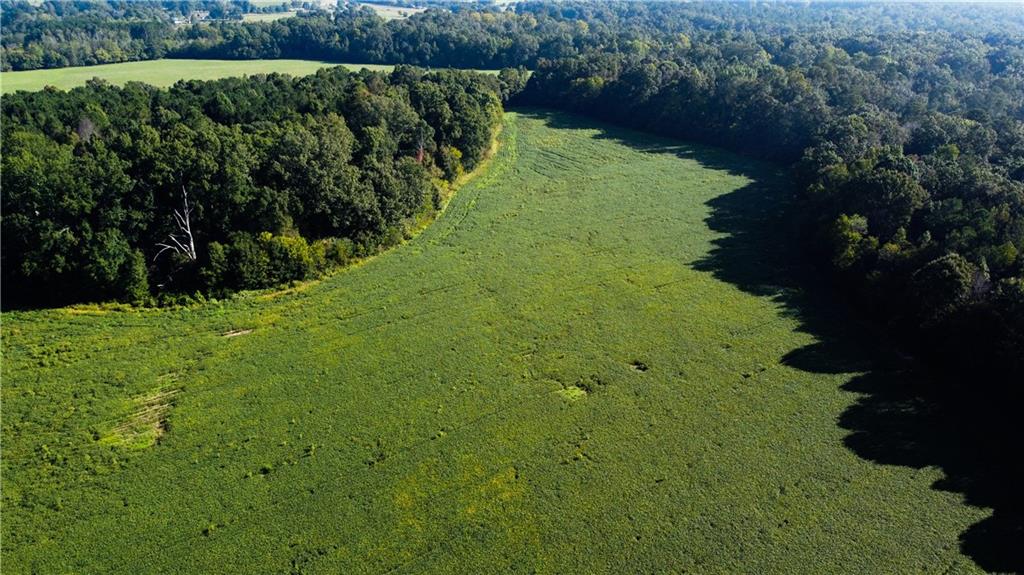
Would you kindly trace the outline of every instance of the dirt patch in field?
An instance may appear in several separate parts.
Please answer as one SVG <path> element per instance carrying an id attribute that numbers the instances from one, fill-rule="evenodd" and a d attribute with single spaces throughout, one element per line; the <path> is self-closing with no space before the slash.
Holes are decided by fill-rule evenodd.
<path id="1" fill-rule="evenodd" d="M 236 329 L 223 333 L 221 337 L 230 338 L 249 334 L 255 331 L 252 329 Z"/>
<path id="2" fill-rule="evenodd" d="M 167 431 L 167 415 L 174 402 L 177 395 L 181 392 L 181 388 L 169 388 L 159 390 L 135 399 L 136 409 L 118 425 L 113 429 L 108 437 L 108 441 L 129 447 L 138 448 L 148 447 L 158 442 Z"/>

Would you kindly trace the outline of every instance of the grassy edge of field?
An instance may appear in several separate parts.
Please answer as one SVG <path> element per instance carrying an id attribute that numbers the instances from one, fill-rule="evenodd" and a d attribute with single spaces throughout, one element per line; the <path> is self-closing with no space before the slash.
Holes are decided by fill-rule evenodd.
<path id="1" fill-rule="evenodd" d="M 459 190 L 488 171 L 500 145 L 499 140 L 508 117 L 504 115 L 492 135 L 491 144 L 478 166 L 471 171 L 461 174 L 453 183 L 446 186 L 442 194 L 440 208 L 432 211 L 426 210 L 411 218 L 407 224 L 402 241 L 381 249 L 377 252 L 368 256 L 354 259 L 345 265 L 330 269 L 319 277 L 300 281 L 293 285 L 259 290 L 243 290 L 233 293 L 231 298 L 253 297 L 263 300 L 271 299 L 303 291 L 337 275 L 358 267 L 381 256 L 385 255 L 415 239 L 446 213 L 451 201 Z"/>
<path id="2" fill-rule="evenodd" d="M 178 306 L 138 306 L 127 303 L 115 302 L 105 302 L 73 304 L 59 308 L 68 313 L 77 314 L 88 313 L 161 311 L 170 307 L 199 307 L 217 301 L 251 298 L 262 300 L 269 300 L 303 291 L 337 275 L 361 266 L 378 257 L 385 255 L 416 238 L 433 223 L 443 216 L 454 197 L 461 188 L 472 182 L 489 170 L 500 147 L 500 138 L 509 117 L 505 113 L 493 132 L 491 144 L 479 164 L 471 171 L 462 174 L 453 183 L 446 186 L 441 198 L 441 206 L 434 211 L 426 210 L 409 220 L 402 241 L 381 249 L 377 252 L 365 257 L 352 259 L 345 265 L 329 269 L 318 277 L 294 282 L 289 285 L 253 290 L 240 290 L 220 300 L 215 299 Z"/>

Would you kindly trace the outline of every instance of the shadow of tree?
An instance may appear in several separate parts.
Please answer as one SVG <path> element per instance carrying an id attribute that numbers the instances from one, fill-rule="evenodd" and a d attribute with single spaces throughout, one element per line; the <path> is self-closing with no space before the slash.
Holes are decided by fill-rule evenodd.
<path id="1" fill-rule="evenodd" d="M 920 468 L 937 465 L 946 476 L 932 485 L 934 489 L 964 494 L 967 504 L 994 509 L 991 516 L 973 525 L 960 536 L 961 551 L 985 570 L 999 572 L 1024 572 L 1024 552 L 1019 548 L 1024 541 L 1024 509 L 1021 505 L 1018 482 L 1022 468 L 1017 458 L 995 439 L 1009 437 L 998 421 L 985 417 L 991 407 L 950 392 L 940 386 L 920 369 L 895 370 L 882 368 L 854 378 L 844 386 L 845 390 L 860 394 L 860 399 L 842 414 L 838 424 L 851 432 L 845 439 L 846 446 L 861 457 L 882 464 Z"/>
<path id="2" fill-rule="evenodd" d="M 937 466 L 946 476 L 931 487 L 962 494 L 968 504 L 994 509 L 991 516 L 971 526 L 960 537 L 961 551 L 987 571 L 1024 573 L 1024 510 L 1017 481 L 1024 469 L 1020 459 L 994 438 L 1014 437 L 988 416 L 992 407 L 953 393 L 932 374 L 905 355 L 874 326 L 866 323 L 807 262 L 798 227 L 799 208 L 792 184 L 778 166 L 754 161 L 738 163 L 735 155 L 718 149 L 646 135 L 567 114 L 531 109 L 516 110 L 561 129 L 600 129 L 596 135 L 648 153 L 671 153 L 751 180 L 748 185 L 708 201 L 711 212 L 705 221 L 711 229 L 722 234 L 708 255 L 693 266 L 754 295 L 769 297 L 781 305 L 786 314 L 799 320 L 802 330 L 814 336 L 818 342 L 786 353 L 781 363 L 807 372 L 828 374 L 859 373 L 842 387 L 860 397 L 838 418 L 838 425 L 849 432 L 843 443 L 857 456 L 880 464 L 918 468 Z"/>

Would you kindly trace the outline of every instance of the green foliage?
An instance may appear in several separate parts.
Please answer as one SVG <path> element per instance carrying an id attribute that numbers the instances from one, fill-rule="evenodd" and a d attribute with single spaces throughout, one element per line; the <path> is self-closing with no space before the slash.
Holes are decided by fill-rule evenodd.
<path id="1" fill-rule="evenodd" d="M 465 172 L 461 161 L 462 157 L 461 151 L 453 146 L 445 146 L 440 150 L 439 159 L 439 163 L 445 178 L 449 181 L 455 181 Z"/>
<path id="2" fill-rule="evenodd" d="M 964 528 L 990 516 L 990 511 L 934 485 L 948 477 L 931 464 L 909 468 L 853 455 L 838 420 L 861 407 L 862 363 L 877 363 L 872 337 L 859 334 L 829 302 L 792 308 L 779 303 L 792 290 L 770 280 L 756 293 L 737 288 L 724 268 L 746 277 L 783 279 L 778 235 L 744 235 L 736 220 L 782 233 L 775 224 L 794 196 L 776 168 L 716 150 L 602 126 L 568 115 L 510 114 L 495 160 L 455 195 L 444 216 L 409 243 L 380 257 L 299 289 L 174 309 L 114 310 L 96 306 L 4 313 L 3 434 L 3 572 L 324 573 L 676 572 L 735 573 L 943 572 L 980 573 L 957 541 Z M 806 331 L 810 322 L 842 325 L 825 344 Z M 823 369 L 785 360 L 808 350 Z M 906 442 L 899 425 L 879 431 Z"/>
<path id="3" fill-rule="evenodd" d="M 216 242 L 211 243 L 209 253 L 210 263 L 203 268 L 201 273 L 208 289 L 214 291 L 269 288 L 315 277 L 333 266 L 346 264 L 349 260 L 337 246 L 338 242 L 322 240 L 311 246 L 304 237 L 292 235 L 273 235 L 267 231 L 255 236 L 244 233 L 233 234 L 227 246 Z"/>
<path id="4" fill-rule="evenodd" d="M 325 268 L 345 266 L 355 258 L 355 250 L 353 242 L 345 237 L 338 239 L 326 239 L 318 240 L 314 243 L 312 248 L 315 252 L 315 259 L 318 261 L 323 261 Z"/>
<path id="5" fill-rule="evenodd" d="M 478 165 L 491 144 L 501 111 L 495 79 L 472 73 L 453 71 L 430 73 L 400 66 L 392 75 L 331 69 L 303 79 L 275 75 L 178 84 L 166 91 L 134 83 L 121 88 L 98 82 L 67 92 L 21 93 L 3 96 L 3 265 L 5 305 L 47 305 L 96 300 L 143 301 L 147 285 L 159 296 L 269 287 L 312 277 L 333 265 L 399 242 L 413 222 L 434 212 L 439 177 L 448 177 L 445 187 Z M 180 219 L 186 195 L 190 198 L 190 223 L 196 258 L 171 245 L 186 240 Z M 319 240 L 328 240 L 322 249 L 309 247 Z M 340 237 L 352 243 L 329 245 Z M 137 264 L 141 253 L 148 269 Z"/>
<path id="6" fill-rule="evenodd" d="M 309 246 L 304 238 L 291 236 L 274 236 L 267 232 L 263 232 L 259 237 L 260 248 L 266 253 L 269 264 L 266 276 L 270 285 L 282 284 L 286 282 L 305 279 L 312 276 L 321 264 L 315 261 L 310 252 Z"/>
<path id="7" fill-rule="evenodd" d="M 230 243 L 225 251 L 226 255 L 228 275 L 224 285 L 241 289 L 254 289 L 276 285 L 269 274 L 272 266 L 277 267 L 277 262 L 272 262 L 271 257 L 264 245 L 250 234 L 237 233 L 231 239 Z"/>
<path id="8" fill-rule="evenodd" d="M 878 248 L 878 242 L 877 238 L 870 236 L 868 222 L 865 217 L 855 214 L 851 216 L 842 213 L 829 230 L 829 238 L 833 251 L 832 262 L 835 267 L 841 270 L 848 270 L 864 260 L 873 256 Z"/>
<path id="9" fill-rule="evenodd" d="M 979 270 L 959 254 L 951 253 L 936 259 L 926 264 L 914 273 L 912 287 L 914 296 L 923 317 L 932 322 L 940 320 L 961 308 L 969 301 Z"/>
<path id="10" fill-rule="evenodd" d="M 889 239 L 899 230 L 908 227 L 914 214 L 924 206 L 928 196 L 927 192 L 909 175 L 889 169 L 882 168 L 856 174 L 845 184 L 850 188 L 842 194 L 848 199 L 850 209 L 867 215 L 871 231 L 878 237 Z"/>
<path id="11" fill-rule="evenodd" d="M 143 254 L 138 250 L 134 250 L 126 261 L 119 278 L 119 283 L 122 287 L 123 295 L 121 299 L 136 304 L 145 302 L 149 297 L 148 272 Z"/>
<path id="12" fill-rule="evenodd" d="M 497 75 L 501 86 L 500 95 L 503 102 L 507 101 L 515 97 L 525 89 L 529 78 L 529 72 L 523 65 L 515 68 L 502 68 Z"/>
<path id="13" fill-rule="evenodd" d="M 510 68 L 489 79 L 398 66 L 390 76 L 325 72 L 299 81 L 272 77 L 207 85 L 183 83 L 164 93 L 136 85 L 115 91 L 99 82 L 73 94 L 4 98 L 4 280 L 21 294 L 53 299 L 137 298 L 138 253 L 170 233 L 180 187 L 186 183 L 198 198 L 197 222 L 211 251 L 194 264 L 170 256 L 151 266 L 149 283 L 191 298 L 194 289 L 272 285 L 319 272 L 332 257 L 365 256 L 404 238 L 410 219 L 442 203 L 442 191 L 483 158 L 503 100 L 561 107 L 661 134 L 709 143 L 795 166 L 810 244 L 848 292 L 906 346 L 950 377 L 971 381 L 970 395 L 993 406 L 1016 405 L 1024 362 L 1021 333 L 1024 232 L 1024 54 L 1018 45 L 1024 26 L 1018 6 L 784 4 L 535 2 L 509 9 L 455 4 L 387 24 L 366 8 L 246 25 L 223 23 L 169 29 L 166 24 L 143 24 L 143 48 L 157 55 L 239 58 L 309 57 L 437 66 Z M 22 6 L 5 14 L 4 65 L 31 68 L 110 58 L 123 43 L 125 23 L 83 30 L 83 24 Z M 521 177 L 520 204 L 507 204 L 499 216 L 546 238 L 584 238 L 579 202 L 556 207 L 575 216 L 569 223 L 519 215 L 570 179 L 572 200 L 605 183 L 599 173 L 608 156 L 588 155 L 587 180 L 573 179 L 575 153 L 538 139 L 545 158 L 529 165 L 543 180 Z M 544 373 L 574 405 L 588 405 L 601 388 L 586 373 L 565 377 L 552 362 Z M 627 239 L 630 255 L 643 253 L 665 213 L 674 214 L 677 198 L 660 198 L 649 228 Z M 841 569 L 929 570 L 900 549 L 881 562 Z M 351 458 L 383 469 L 396 451 L 378 435 L 369 454 Z M 488 263 L 531 252 L 538 240 L 512 237 Z M 631 217 L 618 192 L 599 210 L 604 225 L 612 214 Z M 292 567 L 339 550 L 319 546 L 295 552 Z M 590 435 L 583 431 L 566 463 L 598 461 L 583 448 Z M 605 571 L 575 556 L 569 566 L 556 563 L 552 571 Z M 501 309 L 519 321 L 538 309 L 527 305 Z M 48 466 L 63 462 L 46 443 L 37 451 Z M 676 251 L 688 229 L 662 229 Z M 673 569 L 737 570 L 696 561 Z M 469 300 L 476 304 L 499 289 L 484 284 Z M 875 542 L 862 541 L 842 557 L 858 557 Z M 658 176 L 634 174 L 629 193 Z M 428 438 L 442 441 L 453 429 L 442 424 Z M 563 266 L 575 256 L 550 245 Z M 494 336 L 494 322 L 467 326 Z M 523 72 L 511 66 L 536 68 L 522 91 Z M 677 301 L 678 308 L 692 309 L 699 296 Z M 444 235 L 430 246 L 461 246 Z M 350 241 L 343 250 L 328 244 L 340 235 Z M 279 476 L 281 466 L 265 464 L 267 478 Z M 586 245 L 591 256 L 616 247 Z M 408 389 L 389 380 L 374 389 Z M 761 562 L 750 570 L 785 570 Z M 638 328 L 618 322 L 616 329 L 633 334 Z M 421 311 L 406 308 L 397 317 L 408 319 Z M 425 377 L 422 367 L 399 381 Z M 950 548 L 933 540 L 917 548 Z M 621 285 L 597 279 L 602 291 Z M 374 336 L 353 330 L 354 341 Z M 833 549 L 832 539 L 811 547 Z M 16 188 L 6 194 L 8 172 Z M 417 516 L 401 517 L 419 528 Z M 532 259 L 519 269 L 538 269 Z M 763 528 L 754 537 L 775 537 Z"/>
<path id="14" fill-rule="evenodd" d="M 621 47 L 606 53 L 600 49 L 538 62 L 526 90 L 511 102 L 551 105 L 653 132 L 710 143 L 792 165 L 800 185 L 808 234 L 810 252 L 821 257 L 847 291 L 918 355 L 969 378 L 986 372 L 1000 393 L 1016 393 L 1003 383 L 1024 355 L 1021 349 L 1007 352 L 1001 342 L 1014 337 L 1003 322 L 990 319 L 1015 312 L 995 295 L 1001 281 L 1024 279 L 1024 266 L 1017 254 L 1024 248 L 1024 109 L 1017 95 L 1024 92 L 1024 79 L 1006 67 L 990 65 L 1005 55 L 1011 36 L 992 33 L 1020 28 L 1019 13 L 996 21 L 998 10 L 961 12 L 946 8 L 894 9 L 893 17 L 873 20 L 881 6 L 829 6 L 739 10 L 735 5 L 657 6 L 652 3 L 637 9 L 640 15 L 661 14 L 667 21 L 647 26 L 653 37 L 680 31 L 695 40 L 688 49 L 676 42 L 643 56 Z M 918 280 L 950 265 L 945 255 L 954 254 L 976 271 L 965 294 L 936 279 L 935 293 L 927 297 L 928 283 Z M 722 26 L 742 29 L 744 34 L 714 33 L 680 16 L 691 11 L 720 15 Z M 915 33 L 930 23 L 959 34 L 928 35 Z M 937 311 L 918 306 L 923 300 L 937 305 Z M 960 323 L 936 321 L 935 313 Z M 1014 48 L 1014 66 L 1024 63 Z M 955 278 L 960 265 L 946 271 Z"/>
<path id="15" fill-rule="evenodd" d="M 0 44 L 3 71 L 90 65 L 159 58 L 177 43 L 173 19 L 188 18 L 197 11 L 208 12 L 211 18 L 242 18 L 237 4 L 210 0 L 191 0 L 187 2 L 118 2 L 114 1 L 74 2 L 54 1 L 38 2 L 3 0 L 0 9 L 4 34 Z"/>

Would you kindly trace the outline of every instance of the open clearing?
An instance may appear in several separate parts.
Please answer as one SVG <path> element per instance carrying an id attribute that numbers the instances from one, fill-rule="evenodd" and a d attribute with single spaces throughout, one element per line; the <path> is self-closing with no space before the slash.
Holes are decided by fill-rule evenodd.
<path id="1" fill-rule="evenodd" d="M 412 15 L 426 10 L 425 8 L 419 7 L 405 7 L 365 3 L 360 5 L 373 9 L 381 18 L 387 21 L 407 18 Z"/>
<path id="2" fill-rule="evenodd" d="M 20 90 L 35 91 L 51 85 L 65 90 L 83 85 L 96 76 L 117 85 L 123 85 L 131 80 L 166 88 L 183 79 L 194 80 L 206 80 L 276 72 L 299 76 L 312 74 L 321 68 L 340 66 L 356 71 L 364 68 L 376 71 L 390 71 L 394 65 L 336 63 L 312 60 L 217 60 L 195 59 L 163 59 L 92 66 L 10 72 L 0 73 L 0 93 L 8 93 Z M 482 73 L 497 74 L 498 70 L 477 70 Z"/>
<path id="3" fill-rule="evenodd" d="M 264 13 L 247 13 L 243 15 L 243 22 L 267 22 L 296 16 L 297 12 L 293 10 L 291 11 Z"/>
<path id="4" fill-rule="evenodd" d="M 875 445 L 863 387 L 866 376 L 885 378 L 872 343 L 840 310 L 805 297 L 789 280 L 794 271 L 779 260 L 778 218 L 789 196 L 787 181 L 773 169 L 719 151 L 648 137 L 555 113 L 508 113 L 499 153 L 488 168 L 458 193 L 442 217 L 413 241 L 317 284 L 181 310 L 113 311 L 90 307 L 4 314 L 3 527 L 5 573 L 683 573 L 961 573 L 979 570 L 959 549 L 959 535 L 990 514 L 940 486 L 940 469 L 882 465 L 849 447 Z"/>
<path id="5" fill-rule="evenodd" d="M 51 85 L 64 90 L 83 85 L 92 78 L 99 77 L 117 85 L 122 85 L 130 81 L 138 81 L 162 87 L 169 86 L 182 79 L 209 80 L 227 77 L 277 72 L 299 76 L 311 74 L 321 68 L 342 65 L 352 70 L 367 69 L 389 71 L 393 66 L 362 64 L 342 64 L 311 60 L 220 60 L 165 59 L 159 60 L 120 63 L 81 67 L 10 72 L 0 73 L 0 91 L 11 92 L 20 90 L 35 91 Z"/>

